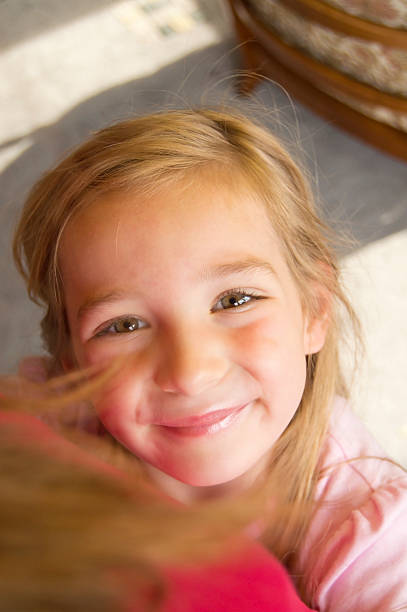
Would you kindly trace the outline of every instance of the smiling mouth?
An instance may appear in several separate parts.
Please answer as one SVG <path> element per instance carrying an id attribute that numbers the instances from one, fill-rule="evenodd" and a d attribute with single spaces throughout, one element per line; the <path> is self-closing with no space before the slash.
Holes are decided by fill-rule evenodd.
<path id="1" fill-rule="evenodd" d="M 230 409 L 216 411 L 200 416 L 196 416 L 176 421 L 172 424 L 160 424 L 160 426 L 169 433 L 179 436 L 189 436 L 194 437 L 198 436 L 214 434 L 231 426 L 239 417 L 248 404 Z"/>

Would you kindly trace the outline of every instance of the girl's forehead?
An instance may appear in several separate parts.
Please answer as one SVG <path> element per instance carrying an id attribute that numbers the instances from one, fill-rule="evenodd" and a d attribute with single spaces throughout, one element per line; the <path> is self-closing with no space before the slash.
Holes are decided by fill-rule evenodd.
<path id="1" fill-rule="evenodd" d="M 225 185 L 214 179 L 213 183 L 200 181 L 176 184 L 152 193 L 130 191 L 105 194 L 84 205 L 69 222 L 62 235 L 60 253 L 81 245 L 87 250 L 114 242 L 117 252 L 126 243 L 133 242 L 134 251 L 157 249 L 170 245 L 178 251 L 184 247 L 194 252 L 205 252 L 221 247 L 238 250 L 248 247 L 268 250 L 279 245 L 279 241 L 271 223 L 264 204 L 259 197 L 243 185 Z"/>
<path id="2" fill-rule="evenodd" d="M 214 175 L 214 181 L 182 181 L 154 191 L 144 192 L 136 189 L 123 192 L 107 193 L 85 203 L 68 223 L 62 235 L 62 243 L 74 234 L 83 233 L 94 235 L 103 227 L 111 229 L 115 225 L 118 231 L 130 225 L 139 231 L 143 228 L 150 232 L 149 236 L 152 241 L 164 226 L 175 236 L 185 231 L 202 230 L 207 226 L 219 227 L 221 221 L 225 230 L 230 229 L 244 235 L 262 228 L 272 239 L 276 237 L 264 204 L 259 197 L 241 181 L 232 186 L 229 181 L 223 183 Z"/>

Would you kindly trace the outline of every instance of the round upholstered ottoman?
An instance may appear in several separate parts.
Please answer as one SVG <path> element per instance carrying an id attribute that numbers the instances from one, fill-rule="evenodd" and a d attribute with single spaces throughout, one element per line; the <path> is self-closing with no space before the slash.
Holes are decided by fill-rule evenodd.
<path id="1" fill-rule="evenodd" d="M 281 82 L 289 92 L 322 114 L 383 149 L 407 159 L 407 3 L 403 0 L 230 0 L 239 37 L 242 42 L 247 68 Z"/>

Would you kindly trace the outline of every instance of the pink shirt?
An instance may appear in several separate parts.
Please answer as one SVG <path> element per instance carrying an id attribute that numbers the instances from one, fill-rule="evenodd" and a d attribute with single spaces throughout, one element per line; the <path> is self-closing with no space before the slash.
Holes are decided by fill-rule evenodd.
<path id="1" fill-rule="evenodd" d="M 295 574 L 305 575 L 309 598 L 313 607 L 322 612 L 395 612 L 407 606 L 407 473 L 389 461 L 379 459 L 386 455 L 361 422 L 350 410 L 345 400 L 337 398 L 334 404 L 330 427 L 323 453 L 324 472 L 318 484 L 317 493 L 319 506 L 312 520 L 310 530 L 302 549 Z"/>

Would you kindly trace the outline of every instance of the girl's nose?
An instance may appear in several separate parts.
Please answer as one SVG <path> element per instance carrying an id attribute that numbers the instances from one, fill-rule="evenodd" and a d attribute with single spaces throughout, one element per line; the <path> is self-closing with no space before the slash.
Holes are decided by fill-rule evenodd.
<path id="1" fill-rule="evenodd" d="M 164 391 L 170 393 L 177 393 L 190 396 L 197 395 L 214 386 L 223 379 L 229 369 L 229 362 L 227 358 L 225 344 L 221 337 L 202 333 L 202 329 L 199 333 L 195 333 L 190 329 L 184 329 L 166 337 L 164 342 L 160 343 L 157 369 L 155 373 L 154 382 Z"/>

